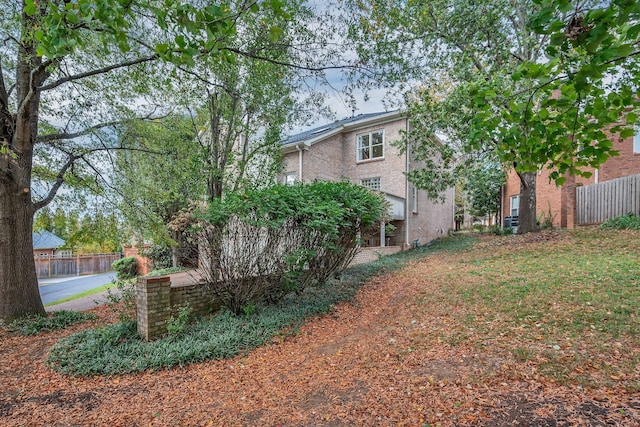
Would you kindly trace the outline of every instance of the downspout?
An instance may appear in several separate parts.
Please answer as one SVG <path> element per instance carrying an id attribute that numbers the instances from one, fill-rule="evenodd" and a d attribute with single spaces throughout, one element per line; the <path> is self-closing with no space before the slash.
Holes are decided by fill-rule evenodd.
<path id="1" fill-rule="evenodd" d="M 303 151 L 307 149 L 305 146 L 305 148 L 301 148 L 303 144 L 301 144 L 296 146 L 297 149 L 299 154 L 298 176 L 300 182 L 303 182 Z"/>
<path id="2" fill-rule="evenodd" d="M 406 157 L 405 174 L 405 246 L 409 248 L 409 216 L 409 204 L 410 196 L 408 175 L 410 167 L 410 145 L 408 140 L 409 130 L 409 120 L 407 116 L 406 120 L 405 129 L 407 137 Z"/>
<path id="3" fill-rule="evenodd" d="M 504 226 L 504 214 L 505 194 L 505 189 L 506 185 L 502 185 L 501 188 L 501 193 L 500 198 L 501 196 L 500 207 L 500 218 L 501 224 L 500 222 L 501 228 L 505 227 Z"/>

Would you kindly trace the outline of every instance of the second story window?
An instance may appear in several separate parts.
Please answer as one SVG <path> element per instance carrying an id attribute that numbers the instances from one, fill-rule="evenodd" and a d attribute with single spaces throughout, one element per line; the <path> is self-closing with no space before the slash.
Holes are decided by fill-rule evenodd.
<path id="1" fill-rule="evenodd" d="M 633 153 L 640 154 L 640 126 L 636 126 L 635 129 L 633 144 Z"/>
<path id="2" fill-rule="evenodd" d="M 372 178 L 362 179 L 360 183 L 361 183 L 361 185 L 370 189 L 380 191 L 381 188 L 380 177 L 375 177 L 377 178 Z"/>
<path id="3" fill-rule="evenodd" d="M 379 130 L 357 135 L 357 161 L 362 161 L 384 157 L 384 130 Z"/>

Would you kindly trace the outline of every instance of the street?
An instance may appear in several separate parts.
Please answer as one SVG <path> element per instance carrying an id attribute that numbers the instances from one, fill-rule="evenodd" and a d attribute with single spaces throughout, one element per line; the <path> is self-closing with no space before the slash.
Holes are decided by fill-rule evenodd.
<path id="1" fill-rule="evenodd" d="M 43 304 L 45 304 L 75 295 L 91 289 L 93 289 L 109 283 L 114 280 L 116 276 L 116 272 L 110 272 L 101 274 L 84 276 L 76 276 L 65 278 L 61 278 L 43 279 L 39 280 L 39 289 Z"/>

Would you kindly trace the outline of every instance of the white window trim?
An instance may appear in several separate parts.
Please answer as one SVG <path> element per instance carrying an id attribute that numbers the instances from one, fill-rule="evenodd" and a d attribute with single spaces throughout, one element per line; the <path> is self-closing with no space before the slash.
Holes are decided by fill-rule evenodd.
<path id="1" fill-rule="evenodd" d="M 285 173 L 283 179 L 283 184 L 287 185 L 291 185 L 295 184 L 296 180 L 297 180 L 297 176 L 296 172 L 287 172 L 289 173 Z M 289 178 L 293 177 L 292 178 L 292 179 Z"/>
<path id="2" fill-rule="evenodd" d="M 636 125 L 634 128 L 633 149 L 633 153 L 636 154 L 640 154 L 640 126 Z"/>
<path id="3" fill-rule="evenodd" d="M 411 201 L 412 199 L 412 213 L 417 214 L 418 212 L 418 190 L 414 185 L 412 188 Z"/>
<path id="4" fill-rule="evenodd" d="M 378 129 L 367 132 L 356 134 L 356 162 L 359 163 L 374 161 L 384 160 L 385 156 L 385 133 L 384 129 Z M 372 156 L 373 154 L 372 135 L 376 133 L 382 133 L 382 155 L 378 157 L 372 157 L 368 159 L 360 159 L 360 155 L 359 138 L 362 136 L 369 135 L 369 148 Z"/>
<path id="5" fill-rule="evenodd" d="M 510 197 L 510 207 L 509 216 L 519 216 L 519 211 L 520 195 L 515 195 Z M 517 200 L 517 205 L 516 209 L 517 213 L 516 215 L 513 215 L 514 207 L 514 200 Z"/>

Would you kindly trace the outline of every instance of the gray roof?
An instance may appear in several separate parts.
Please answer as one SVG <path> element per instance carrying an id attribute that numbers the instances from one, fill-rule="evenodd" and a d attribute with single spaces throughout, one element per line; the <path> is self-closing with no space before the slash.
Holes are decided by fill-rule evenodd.
<path id="1" fill-rule="evenodd" d="M 328 134 L 338 128 L 357 121 L 362 121 L 391 113 L 395 111 L 390 111 L 362 114 L 336 121 L 332 123 L 317 127 L 289 137 L 282 141 L 282 145 L 288 145 L 314 138 L 319 138 L 326 134 Z"/>
<path id="2" fill-rule="evenodd" d="M 48 231 L 43 231 L 39 232 L 32 232 L 33 242 L 33 249 L 55 249 L 64 246 L 66 242 L 54 234 Z"/>

